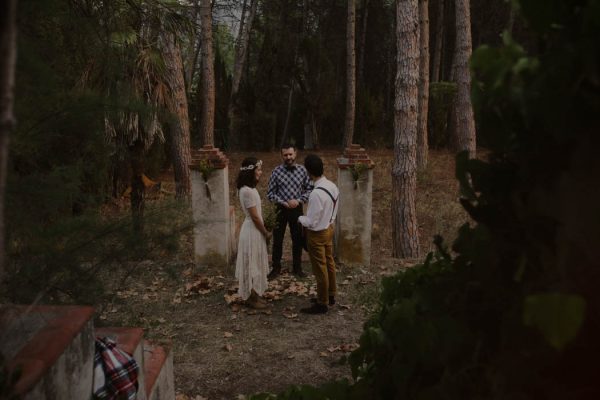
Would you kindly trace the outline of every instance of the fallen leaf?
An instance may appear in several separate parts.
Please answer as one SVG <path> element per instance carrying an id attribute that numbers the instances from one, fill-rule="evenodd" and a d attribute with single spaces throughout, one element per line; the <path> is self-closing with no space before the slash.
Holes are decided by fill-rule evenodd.
<path id="1" fill-rule="evenodd" d="M 264 310 L 260 312 L 263 314 L 266 315 L 272 315 L 272 311 L 270 310 Z"/>
<path id="2" fill-rule="evenodd" d="M 356 343 L 352 343 L 350 344 L 343 344 L 340 346 L 339 346 L 341 351 L 345 352 L 349 352 L 353 351 L 359 347 L 360 346 Z"/>
<path id="3" fill-rule="evenodd" d="M 163 323 L 167 322 L 166 321 L 166 319 L 161 317 L 162 318 L 158 318 L 157 321 L 162 324 Z"/>
<path id="4" fill-rule="evenodd" d="M 233 333 L 229 332 L 224 332 L 224 336 L 225 338 L 229 338 L 233 337 Z"/>
<path id="5" fill-rule="evenodd" d="M 324 352 L 321 352 L 318 354 L 322 357 L 327 357 L 329 356 L 328 353 Z"/>
<path id="6" fill-rule="evenodd" d="M 294 359 L 295 357 L 295 356 L 291 354 L 287 356 L 287 359 Z"/>
<path id="7" fill-rule="evenodd" d="M 228 352 L 231 352 L 233 348 L 232 345 L 228 344 L 225 344 L 223 347 L 224 350 Z"/>
<path id="8" fill-rule="evenodd" d="M 237 294 L 230 295 L 225 293 L 224 298 L 227 304 L 231 304 L 236 302 L 239 297 Z"/>

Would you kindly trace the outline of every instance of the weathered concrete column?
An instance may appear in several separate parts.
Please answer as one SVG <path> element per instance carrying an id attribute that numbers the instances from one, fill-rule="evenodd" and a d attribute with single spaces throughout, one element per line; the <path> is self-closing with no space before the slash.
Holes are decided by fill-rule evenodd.
<path id="1" fill-rule="evenodd" d="M 229 195 L 228 159 L 222 152 L 210 145 L 206 145 L 199 150 L 192 152 L 191 176 L 192 190 L 192 204 L 194 224 L 194 250 L 196 265 L 207 265 L 228 266 L 232 258 L 234 235 L 231 228 L 236 226 L 232 221 L 233 217 L 231 213 Z"/>
<path id="2" fill-rule="evenodd" d="M 340 198 L 336 224 L 336 251 L 338 260 L 342 263 L 350 265 L 370 266 L 372 215 L 372 192 L 374 163 L 369 158 L 364 148 L 357 144 L 353 144 L 344 151 L 343 157 L 337 159 L 338 167 L 338 187 L 340 191 Z"/>

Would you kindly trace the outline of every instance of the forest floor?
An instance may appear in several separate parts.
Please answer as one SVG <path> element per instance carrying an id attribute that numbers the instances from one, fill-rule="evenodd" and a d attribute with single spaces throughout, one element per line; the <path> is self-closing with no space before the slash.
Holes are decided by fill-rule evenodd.
<path id="1" fill-rule="evenodd" d="M 136 276 L 129 280 L 126 287 L 115 287 L 116 294 L 110 303 L 98 305 L 100 312 L 97 325 L 110 326 L 139 326 L 144 328 L 146 336 L 157 341 L 171 342 L 174 356 L 175 386 L 178 400 L 198 399 L 238 399 L 244 395 L 265 392 L 279 393 L 292 384 L 318 385 L 328 381 L 351 377 L 350 366 L 343 360 L 357 345 L 364 323 L 376 307 L 381 277 L 411 266 L 419 260 L 402 260 L 391 258 L 391 169 L 394 154 L 391 150 L 368 150 L 368 154 L 375 162 L 373 192 L 373 221 L 371 266 L 353 267 L 338 265 L 338 303 L 325 315 L 305 315 L 298 312 L 300 308 L 308 305 L 308 299 L 315 291 L 315 283 L 308 260 L 302 264 L 308 278 L 298 279 L 286 273 L 270 284 L 268 309 L 258 311 L 252 310 L 232 300 L 231 295 L 235 292 L 234 265 L 225 269 L 194 265 L 191 236 L 185 236 L 181 252 L 174 257 L 141 261 Z M 456 229 L 468 219 L 458 202 L 458 186 L 454 176 L 454 156 L 444 151 L 431 151 L 427 170 L 418 176 L 417 207 L 421 248 L 423 256 L 433 249 L 432 236 L 440 233 L 450 244 L 456 235 Z M 264 198 L 270 172 L 281 161 L 278 152 L 252 154 L 263 160 L 263 177 L 257 188 Z M 237 168 L 246 154 L 228 153 L 230 164 L 231 204 L 236 207 L 237 220 L 241 222 L 241 212 L 234 187 Z M 339 151 L 326 150 L 318 152 L 325 161 L 325 175 L 335 181 L 337 176 L 336 158 Z M 287 231 L 284 243 L 284 269 L 289 266 L 291 240 Z M 167 174 L 157 178 L 163 180 L 163 188 L 173 184 Z M 301 163 L 306 153 L 300 151 L 296 160 Z"/>

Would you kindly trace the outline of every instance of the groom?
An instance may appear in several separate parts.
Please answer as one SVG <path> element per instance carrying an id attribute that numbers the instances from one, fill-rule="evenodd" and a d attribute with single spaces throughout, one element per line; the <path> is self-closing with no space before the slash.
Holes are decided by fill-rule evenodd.
<path id="1" fill-rule="evenodd" d="M 304 164 L 314 183 L 314 188 L 309 197 L 306 216 L 300 216 L 297 221 L 307 228 L 307 244 L 313 272 L 317 283 L 317 298 L 313 300 L 312 306 L 300 310 L 301 312 L 311 314 L 322 314 L 328 312 L 328 306 L 335 305 L 336 285 L 336 267 L 333 255 L 333 246 L 334 224 L 338 209 L 339 191 L 336 185 L 324 176 L 324 167 L 321 158 L 313 154 L 309 154 L 305 159 Z"/>

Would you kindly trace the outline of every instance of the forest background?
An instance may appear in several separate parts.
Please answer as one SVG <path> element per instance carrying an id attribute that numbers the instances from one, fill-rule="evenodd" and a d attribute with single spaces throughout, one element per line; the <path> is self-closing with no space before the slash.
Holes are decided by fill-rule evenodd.
<path id="1" fill-rule="evenodd" d="M 480 75 L 472 93 L 476 108 L 477 144 L 490 152 L 487 164 L 459 157 L 457 169 L 465 207 L 477 225 L 463 227 L 451 255 L 440 242 L 438 256 L 428 258 L 423 269 L 414 269 L 391 283 L 377 318 L 367 328 L 353 365 L 356 376 L 380 389 L 382 398 L 402 392 L 409 397 L 443 390 L 451 397 L 458 393 L 533 395 L 539 393 L 568 395 L 573 382 L 579 382 L 578 395 L 593 393 L 587 374 L 589 357 L 599 349 L 587 341 L 598 329 L 597 300 L 589 290 L 597 279 L 592 220 L 553 211 L 567 209 L 588 210 L 595 193 L 583 200 L 581 185 L 598 170 L 584 144 L 596 143 L 589 135 L 597 120 L 587 124 L 598 97 L 597 57 L 598 1 L 420 1 L 225 1 L 206 2 L 20 0 L 15 19 L 18 28 L 14 94 L 15 125 L 3 122 L 2 184 L 4 214 L 4 298 L 20 302 L 50 301 L 90 303 L 103 287 L 91 285 L 101 268 L 111 262 L 177 249 L 177 233 L 186 231 L 185 207 L 158 205 L 156 209 L 144 206 L 146 180 L 173 166 L 176 198 L 184 201 L 189 191 L 184 168 L 189 149 L 210 143 L 226 151 L 275 151 L 284 140 L 312 149 L 359 143 L 372 148 L 393 148 L 395 160 L 403 149 L 398 118 L 398 74 L 402 53 L 399 28 L 403 11 L 410 9 L 413 25 L 422 27 L 414 10 L 428 9 L 428 78 L 431 82 L 429 98 L 425 144 L 476 153 L 461 143 L 461 112 L 455 113 L 460 101 L 458 27 L 465 25 L 456 8 L 466 6 L 472 48 L 487 45 L 470 64 Z M 413 333 L 437 327 L 418 325 L 432 312 L 441 318 L 439 327 L 455 331 L 452 344 L 435 335 L 429 341 L 449 350 L 446 360 L 387 358 L 383 354 L 402 354 L 386 328 L 410 325 Z M 132 217 L 106 218 L 101 206 L 129 192 Z M 347 78 L 349 23 L 353 18 L 349 5 L 355 6 L 355 88 Z M 470 296 L 451 302 L 464 308 L 449 311 L 424 293 L 455 295 L 465 283 Z M 373 373 L 380 363 L 402 363 L 403 378 Z M 513 365 L 536 365 L 525 380 L 510 374 Z M 569 385 L 549 384 L 567 364 Z M 539 198 L 567 191 L 572 197 L 558 197 L 557 204 L 541 204 Z M 525 344 L 536 339 L 536 327 L 547 340 L 527 353 Z M 465 368 L 458 376 L 443 373 L 448 362 Z M 413 51 L 411 74 L 419 70 L 419 51 Z M 503 314 L 502 330 L 485 316 Z M 566 267 L 568 259 L 577 260 L 577 277 Z M 484 277 L 472 271 L 473 265 L 486 265 Z M 403 246 L 395 244 L 394 256 L 402 256 Z M 3 64 L 3 90 L 9 75 Z M 503 222 L 492 215 L 505 210 Z M 540 182 L 540 192 L 526 185 Z M 348 98 L 355 89 L 355 108 Z"/>

